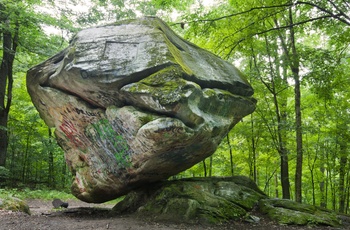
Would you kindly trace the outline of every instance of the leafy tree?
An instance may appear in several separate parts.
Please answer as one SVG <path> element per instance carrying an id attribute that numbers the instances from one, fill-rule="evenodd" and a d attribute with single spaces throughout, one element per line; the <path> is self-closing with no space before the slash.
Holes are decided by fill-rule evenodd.
<path id="1" fill-rule="evenodd" d="M 185 37 L 231 61 L 240 60 L 241 66 L 248 76 L 256 76 L 250 79 L 255 89 L 260 89 L 261 83 L 273 97 L 267 97 L 267 93 L 261 94 L 257 91 L 255 96 L 259 99 L 257 113 L 265 122 L 267 130 L 281 132 L 279 141 L 283 145 L 279 149 L 285 149 L 286 154 L 280 154 L 296 160 L 294 162 L 281 158 L 281 165 L 282 178 L 287 178 L 289 173 L 288 164 L 291 164 L 296 176 L 292 184 L 295 190 L 295 200 L 302 201 L 302 183 L 307 190 L 308 188 L 302 180 L 308 178 L 308 174 L 303 172 L 304 145 L 310 146 L 309 142 L 304 143 L 303 136 L 313 134 L 311 140 L 318 136 L 325 125 L 334 126 L 334 123 L 319 123 L 319 132 L 314 133 L 309 125 L 311 117 L 301 118 L 301 111 L 308 111 L 308 116 L 315 117 L 308 109 L 313 102 L 302 102 L 302 93 L 318 95 L 325 98 L 325 105 L 332 103 L 335 96 L 349 84 L 343 80 L 340 87 L 338 79 L 333 79 L 336 73 L 344 76 L 347 72 L 341 62 L 347 63 L 349 52 L 347 38 L 349 34 L 349 5 L 343 1 L 305 1 L 265 1 L 261 2 L 249 1 L 242 2 L 232 1 L 224 2 L 209 10 L 202 9 L 200 13 L 188 14 L 181 15 L 181 21 L 188 25 L 185 29 Z M 320 178 L 320 187 L 324 185 L 321 174 L 315 173 L 314 167 L 318 166 L 328 180 L 331 174 L 345 178 L 344 171 L 332 172 L 331 165 L 327 168 L 323 167 L 317 156 L 344 169 L 346 160 L 334 158 L 330 162 L 324 154 L 320 155 L 322 141 L 318 138 L 319 148 L 311 153 L 307 147 L 307 164 L 313 180 Z M 274 118 L 267 115 L 274 111 L 260 108 L 271 108 L 271 102 L 275 102 L 273 108 L 278 108 Z M 283 186 L 285 191 L 284 197 L 288 198 L 288 186 Z M 259 149 L 251 147 L 251 151 L 256 155 Z M 275 140 L 280 135 L 271 135 L 271 140 Z M 339 187 L 342 191 L 343 180 L 339 180 Z M 276 120 L 278 125 L 270 125 L 272 120 Z M 290 110 L 291 103 L 294 103 L 294 109 Z M 295 141 L 291 140 L 292 135 L 296 136 Z M 322 133 L 326 138 L 331 134 Z M 327 142 L 333 145 L 340 142 Z M 328 182 L 334 187 L 334 182 Z M 326 48 L 320 47 L 322 43 Z M 334 117 L 334 121 L 339 119 Z"/>
<path id="2" fill-rule="evenodd" d="M 56 36 L 48 36 L 43 29 L 47 25 L 55 27 L 59 27 L 63 30 L 70 31 L 74 29 L 71 22 L 67 22 L 67 20 L 58 20 L 48 12 L 41 10 L 49 6 L 55 6 L 50 2 L 35 0 L 27 0 L 23 1 L 9 0 L 4 0 L 0 2 L 0 32 L 1 38 L 0 42 L 2 46 L 0 57 L 1 57 L 0 76 L 0 136 L 1 140 L 0 145 L 0 166 L 5 166 L 7 155 L 7 150 L 9 137 L 8 132 L 8 122 L 10 110 L 13 100 L 13 87 L 15 75 L 25 72 L 31 66 L 56 52 L 64 43 L 65 38 Z"/>
<path id="3" fill-rule="evenodd" d="M 15 57 L 19 40 L 19 18 L 16 16 L 19 14 L 17 4 L 12 5 L 8 2 L 0 2 L 0 16 L 1 28 L 0 32 L 2 45 L 1 55 L 0 78 L 0 141 L 0 166 L 5 166 L 6 160 L 6 153 L 8 142 L 7 124 L 8 120 L 8 116 L 10 109 L 12 101 L 13 70 L 13 64 Z"/>

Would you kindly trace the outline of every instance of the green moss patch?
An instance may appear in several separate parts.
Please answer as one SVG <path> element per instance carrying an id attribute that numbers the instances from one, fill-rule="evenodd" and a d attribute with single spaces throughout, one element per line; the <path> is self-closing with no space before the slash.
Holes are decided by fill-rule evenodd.
<path id="1" fill-rule="evenodd" d="M 259 201 L 259 207 L 262 212 L 266 214 L 272 219 L 276 221 L 281 224 L 296 225 L 308 225 L 312 226 L 317 225 L 323 225 L 330 226 L 334 227 L 341 226 L 341 221 L 334 212 L 330 211 L 324 210 L 315 206 L 305 204 L 301 204 L 290 200 L 278 199 L 264 199 Z"/>
<path id="2" fill-rule="evenodd" d="M 229 196 L 236 192 L 227 192 L 227 189 L 237 189 L 237 186 L 226 186 L 231 183 L 235 184 L 234 182 L 220 178 L 199 178 L 191 180 L 183 180 L 163 182 L 154 184 L 127 195 L 125 199 L 116 206 L 113 210 L 119 213 L 136 212 L 138 216 L 149 218 L 156 220 L 164 220 L 172 222 L 214 224 L 224 223 L 231 220 L 237 220 L 246 216 L 250 208 L 265 196 L 261 195 L 252 189 L 246 188 L 246 190 L 238 188 L 238 191 L 244 191 L 255 195 L 237 196 Z M 255 197 L 256 201 L 250 201 L 246 204 L 247 208 L 241 205 L 241 199 L 246 197 Z"/>
<path id="3" fill-rule="evenodd" d="M 7 197 L 9 198 L 4 198 L 0 199 L 0 210 L 7 210 L 17 212 L 23 212 L 29 214 L 30 214 L 30 210 L 28 204 L 22 200 L 12 197 Z"/>

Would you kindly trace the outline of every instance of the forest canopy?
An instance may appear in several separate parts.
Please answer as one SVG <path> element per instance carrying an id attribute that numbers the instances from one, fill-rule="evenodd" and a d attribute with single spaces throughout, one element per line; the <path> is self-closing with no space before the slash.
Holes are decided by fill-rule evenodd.
<path id="1" fill-rule="evenodd" d="M 158 0 L 93 0 L 89 1 L 73 0 L 56 1 L 46 0 L 0 0 L 0 61 L 0 186 L 63 189 L 69 188 L 71 176 L 67 169 L 62 151 L 57 145 L 53 133 L 42 121 L 32 103 L 26 89 L 25 76 L 27 70 L 65 48 L 73 35 L 81 29 L 95 25 L 110 23 L 117 20 L 139 17 L 146 15 L 158 16 L 168 23 L 175 31 L 186 39 L 234 64 L 244 73 L 255 90 L 254 97 L 258 100 L 257 109 L 252 115 L 243 119 L 227 136 L 213 155 L 204 161 L 177 175 L 173 178 L 243 175 L 251 177 L 263 191 L 272 197 L 285 198 L 329 208 L 345 213 L 349 211 L 350 198 L 349 151 L 349 121 L 350 49 L 350 3 L 340 0 L 292 1 L 287 0 L 241 1 L 223 0 L 219 1 L 183 0 L 170 1 Z"/>

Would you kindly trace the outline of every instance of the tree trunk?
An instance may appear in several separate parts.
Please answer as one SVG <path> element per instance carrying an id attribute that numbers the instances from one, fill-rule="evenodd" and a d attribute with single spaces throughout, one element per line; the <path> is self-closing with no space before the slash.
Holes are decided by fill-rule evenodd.
<path id="1" fill-rule="evenodd" d="M 5 110 L 0 108 L 0 166 L 4 166 L 5 168 L 6 162 L 7 153 L 8 139 L 7 125 L 8 119 L 8 112 Z"/>
<path id="2" fill-rule="evenodd" d="M 48 173 L 48 183 L 49 187 L 55 189 L 55 185 L 54 168 L 54 159 L 52 149 L 52 132 L 50 128 L 48 128 L 49 139 L 48 148 L 48 168 L 49 166 Z"/>
<path id="3" fill-rule="evenodd" d="M 299 59 L 296 47 L 295 38 L 295 33 L 293 23 L 293 19 L 292 6 L 289 9 L 289 36 L 290 42 L 289 46 L 288 46 L 285 38 L 279 32 L 280 41 L 281 39 L 281 44 L 289 66 L 292 72 L 295 84 L 294 88 L 295 98 L 294 96 L 295 102 L 295 120 L 296 142 L 296 150 L 297 154 L 296 159 L 295 184 L 295 199 L 298 203 L 302 201 L 302 162 L 303 158 L 302 143 L 302 132 L 301 109 L 301 97 L 300 88 L 299 63 Z M 276 26 L 279 27 L 279 24 L 276 19 L 275 22 Z M 291 51 L 290 53 L 289 47 L 291 47 Z"/>
<path id="4" fill-rule="evenodd" d="M 230 168 L 231 176 L 233 176 L 234 172 L 233 156 L 232 149 L 229 137 L 229 134 L 227 134 L 227 142 L 229 147 L 230 159 Z"/>
<path id="5" fill-rule="evenodd" d="M 204 177 L 207 177 L 207 169 L 205 160 L 203 160 L 202 163 L 203 163 L 203 167 Z"/>
<path id="6" fill-rule="evenodd" d="M 5 166 L 6 162 L 7 149 L 8 143 L 8 135 L 7 126 L 8 120 L 9 106 L 6 102 L 8 83 L 8 77 L 10 61 L 11 41 L 12 40 L 11 35 L 8 31 L 3 31 L 2 34 L 3 46 L 2 50 L 3 54 L 2 55 L 2 59 L 0 69 L 0 166 Z M 0 10 L 1 9 L 2 4 L 0 4 Z"/>
<path id="7" fill-rule="evenodd" d="M 345 211 L 346 190 L 345 185 L 345 178 L 346 172 L 345 174 L 345 169 L 347 162 L 347 154 L 345 151 L 345 146 L 341 145 L 340 148 L 341 153 L 339 167 L 339 211 L 340 213 L 344 213 Z"/>
<path id="8" fill-rule="evenodd" d="M 349 207 L 350 201 L 350 175 L 348 172 L 347 176 L 346 191 L 346 205 L 345 214 L 348 214 Z"/>
<path id="9" fill-rule="evenodd" d="M 316 200 L 315 189 L 315 184 L 314 173 L 314 169 L 312 169 L 314 168 L 310 169 L 311 180 L 312 192 L 312 203 L 315 207 L 316 204 Z"/>
<path id="10" fill-rule="evenodd" d="M 212 168 L 213 158 L 211 155 L 209 161 L 210 161 L 209 166 L 209 177 L 213 176 L 212 175 Z"/>
<path id="11" fill-rule="evenodd" d="M 282 193 L 283 199 L 290 199 L 290 192 L 289 173 L 289 169 L 288 156 L 286 152 L 283 149 L 280 157 L 281 161 L 281 177 Z"/>
<path id="12" fill-rule="evenodd" d="M 327 207 L 325 191 L 325 183 L 324 178 L 325 168 L 323 162 L 324 162 L 324 158 L 323 154 L 322 154 L 320 170 L 322 177 L 322 178 L 319 183 L 321 196 L 320 201 L 320 207 L 326 208 Z"/>
<path id="13" fill-rule="evenodd" d="M 0 22 L 2 27 L 0 30 L 0 34 L 2 37 L 3 46 L 2 49 L 2 57 L 0 69 L 0 166 L 5 166 L 6 162 L 8 142 L 8 130 L 7 132 L 8 116 L 12 100 L 13 74 L 13 64 L 18 43 L 19 26 L 18 22 L 15 23 L 15 27 L 12 35 L 10 28 L 10 23 L 7 17 L 8 16 L 3 13 L 7 11 L 1 2 L 0 5 Z"/>
<path id="14" fill-rule="evenodd" d="M 302 173 L 303 159 L 302 138 L 302 130 L 301 109 L 301 100 L 300 87 L 299 74 L 296 74 L 295 79 L 295 102 L 296 124 L 296 142 L 297 146 L 296 149 L 297 155 L 296 162 L 295 183 L 295 199 L 296 201 L 301 203 L 302 201 Z"/>
<path id="15" fill-rule="evenodd" d="M 253 179 L 256 184 L 258 184 L 257 177 L 257 172 L 256 159 L 257 155 L 256 148 L 256 142 L 255 138 L 256 138 L 254 134 L 254 129 L 253 114 L 251 114 L 251 131 L 252 153 L 252 160 L 253 168 L 252 166 L 253 171 L 252 173 Z"/>
<path id="16" fill-rule="evenodd" d="M 275 73 L 273 69 L 273 62 L 271 58 L 270 51 L 270 43 L 267 37 L 265 37 L 265 42 L 267 50 L 269 57 L 270 70 L 272 78 L 270 83 L 266 83 L 262 78 L 261 81 L 266 87 L 273 96 L 273 103 L 275 108 L 275 112 L 277 123 L 277 128 L 276 133 L 271 133 L 275 141 L 275 146 L 280 156 L 280 169 L 281 179 L 282 193 L 283 199 L 290 199 L 290 190 L 289 171 L 289 167 L 288 152 L 286 148 L 286 131 L 284 126 L 287 122 L 287 114 L 285 110 L 286 106 L 286 101 L 282 95 L 281 101 L 283 102 L 279 104 L 278 95 L 275 82 L 275 77 L 281 77 L 279 72 Z M 259 72 L 256 62 L 255 54 L 253 57 L 255 66 Z M 281 78 L 283 83 L 287 84 L 286 78 Z M 275 63 L 278 67 L 275 69 L 279 70 L 279 63 Z M 280 105 L 284 110 L 281 112 Z M 273 59 L 278 60 L 278 57 Z M 287 74 L 282 74 L 285 76 Z"/>
<path id="17" fill-rule="evenodd" d="M 296 154 L 297 152 L 296 160 L 295 183 L 295 201 L 302 203 L 302 168 L 303 160 L 302 137 L 302 130 L 301 107 L 301 93 L 300 88 L 299 63 L 299 59 L 295 41 L 295 33 L 293 23 L 293 17 L 292 8 L 289 8 L 289 21 L 290 25 L 291 25 L 289 29 L 290 33 L 290 40 L 292 53 L 291 56 L 286 48 L 285 50 L 288 60 L 293 75 L 295 86 L 294 84 L 295 102 L 295 120 L 296 142 Z"/>
<path id="18" fill-rule="evenodd" d="M 279 198 L 278 182 L 278 177 L 276 173 L 275 176 L 275 197 L 278 198 Z"/>

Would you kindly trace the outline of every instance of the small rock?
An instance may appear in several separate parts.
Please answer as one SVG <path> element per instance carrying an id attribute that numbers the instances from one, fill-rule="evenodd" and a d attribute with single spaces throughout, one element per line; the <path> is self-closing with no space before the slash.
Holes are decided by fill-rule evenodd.
<path id="1" fill-rule="evenodd" d="M 66 202 L 64 202 L 59 199 L 54 199 L 52 202 L 53 205 L 55 209 L 60 208 L 68 208 L 69 204 Z"/>
<path id="2" fill-rule="evenodd" d="M 245 220 L 247 222 L 251 223 L 255 223 L 256 224 L 260 222 L 260 218 L 256 216 L 252 215 L 250 215 L 246 217 Z"/>

